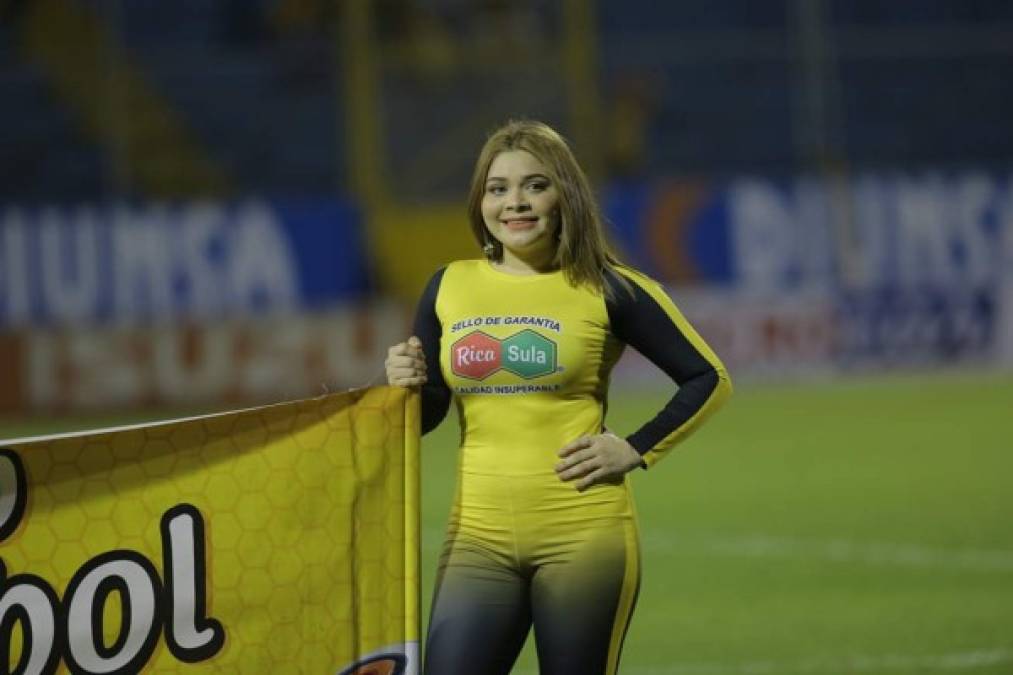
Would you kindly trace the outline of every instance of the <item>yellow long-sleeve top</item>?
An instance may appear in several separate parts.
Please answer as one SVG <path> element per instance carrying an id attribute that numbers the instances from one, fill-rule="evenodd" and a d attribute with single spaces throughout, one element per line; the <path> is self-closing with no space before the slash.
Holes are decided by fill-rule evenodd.
<path id="1" fill-rule="evenodd" d="M 610 373 L 626 344 L 638 350 L 674 380 L 679 388 L 662 410 L 626 438 L 642 454 L 645 466 L 651 466 L 722 404 L 732 390 L 724 365 L 694 330 L 657 283 L 635 271 L 620 266 L 606 274 L 614 299 L 588 288 L 571 286 L 561 271 L 518 277 L 498 270 L 485 260 L 456 261 L 439 270 L 429 282 L 417 308 L 414 332 L 420 338 L 428 366 L 428 382 L 422 390 L 422 425 L 424 434 L 439 424 L 453 399 L 458 407 L 462 433 L 461 471 L 473 473 L 515 475 L 552 473 L 559 448 L 579 437 L 603 432 Z"/>

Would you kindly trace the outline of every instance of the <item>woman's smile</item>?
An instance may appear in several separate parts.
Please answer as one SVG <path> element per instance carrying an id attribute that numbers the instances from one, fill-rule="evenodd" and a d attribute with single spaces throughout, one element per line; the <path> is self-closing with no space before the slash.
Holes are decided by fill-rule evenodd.
<path id="1" fill-rule="evenodd" d="M 534 217 L 529 218 L 516 218 L 503 221 L 504 225 L 509 229 L 517 231 L 518 230 L 526 230 L 534 228 L 538 223 L 538 219 Z"/>

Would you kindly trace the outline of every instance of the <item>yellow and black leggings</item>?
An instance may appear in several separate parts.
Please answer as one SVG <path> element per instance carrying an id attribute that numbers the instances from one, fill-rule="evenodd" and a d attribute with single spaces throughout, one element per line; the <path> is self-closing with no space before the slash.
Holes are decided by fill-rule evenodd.
<path id="1" fill-rule="evenodd" d="M 462 474 L 439 569 L 426 646 L 424 674 L 429 675 L 508 675 L 530 629 L 534 629 L 540 672 L 547 675 L 611 675 L 617 672 L 620 652 L 639 589 L 640 571 L 637 525 L 627 485 L 597 486 L 581 494 L 554 475 L 516 476 Z"/>

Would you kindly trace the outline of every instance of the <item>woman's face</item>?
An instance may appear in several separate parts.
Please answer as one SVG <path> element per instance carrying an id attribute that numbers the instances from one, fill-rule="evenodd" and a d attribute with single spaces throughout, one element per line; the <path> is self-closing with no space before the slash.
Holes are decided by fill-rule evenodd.
<path id="1" fill-rule="evenodd" d="M 542 257 L 555 252 L 556 233 L 560 220 L 558 211 L 559 193 L 541 161 L 527 151 L 512 150 L 499 153 L 493 160 L 488 171 L 481 208 L 485 225 L 494 238 L 503 244 L 505 256 L 529 259 L 533 256 Z"/>

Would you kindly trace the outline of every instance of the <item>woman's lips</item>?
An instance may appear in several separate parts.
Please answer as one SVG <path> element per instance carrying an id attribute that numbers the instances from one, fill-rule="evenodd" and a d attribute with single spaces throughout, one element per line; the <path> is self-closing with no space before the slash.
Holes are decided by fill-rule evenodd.
<path id="1" fill-rule="evenodd" d="M 517 219 L 515 220 L 510 220 L 504 221 L 504 226 L 511 230 L 525 230 L 533 227 L 538 223 L 537 219 Z"/>

